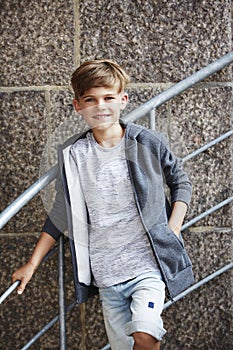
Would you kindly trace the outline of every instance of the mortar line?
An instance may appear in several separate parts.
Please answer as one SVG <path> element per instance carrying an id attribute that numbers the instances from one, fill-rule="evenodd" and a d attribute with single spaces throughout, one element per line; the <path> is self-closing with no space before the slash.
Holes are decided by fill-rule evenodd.
<path id="1" fill-rule="evenodd" d="M 74 67 L 75 65 L 74 69 L 80 65 L 81 58 L 80 57 L 80 4 L 79 0 L 74 0 L 74 7 L 73 5 L 74 11 Z"/>
<path id="2" fill-rule="evenodd" d="M 30 91 L 42 91 L 40 92 L 47 91 L 51 91 L 55 90 L 57 91 L 61 91 L 65 90 L 70 89 L 69 85 L 59 86 L 58 86 L 50 85 L 52 86 L 46 85 L 42 86 L 17 86 L 15 87 L 11 86 L 3 87 L 5 86 L 0 86 L 0 92 L 11 92 Z"/>
<path id="3" fill-rule="evenodd" d="M 41 232 L 37 231 L 33 232 L 18 232 L 20 233 L 14 232 L 10 232 L 6 233 L 2 232 L 0 234 L 0 238 L 4 238 L 11 237 L 13 238 L 22 237 L 28 236 L 39 237 L 39 236 Z"/>
<path id="4" fill-rule="evenodd" d="M 51 85 L 51 86 L 46 85 L 44 86 L 23 86 L 19 87 L 19 86 L 14 87 L 12 86 L 8 87 L 0 86 L 0 92 L 10 92 L 31 91 L 58 91 L 71 90 L 70 85 L 66 85 L 60 86 Z M 176 84 L 174 83 L 163 83 L 159 82 L 157 83 L 132 83 L 127 86 L 129 90 L 137 88 L 142 88 L 146 89 L 157 88 L 161 87 L 164 89 L 168 88 Z M 220 86 L 225 87 L 229 87 L 233 88 L 233 82 L 204 82 L 196 84 L 193 88 L 204 87 L 204 86 L 209 87 L 216 87 Z"/>

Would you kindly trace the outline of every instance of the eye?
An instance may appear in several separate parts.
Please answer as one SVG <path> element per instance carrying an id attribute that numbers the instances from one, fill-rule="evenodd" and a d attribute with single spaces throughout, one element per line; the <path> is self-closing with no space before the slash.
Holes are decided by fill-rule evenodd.
<path id="1" fill-rule="evenodd" d="M 89 103 L 94 101 L 94 98 L 90 97 L 89 97 L 85 99 L 85 102 Z"/>
<path id="2" fill-rule="evenodd" d="M 105 99 L 106 101 L 110 101 L 115 100 L 115 97 L 111 96 L 107 96 Z"/>

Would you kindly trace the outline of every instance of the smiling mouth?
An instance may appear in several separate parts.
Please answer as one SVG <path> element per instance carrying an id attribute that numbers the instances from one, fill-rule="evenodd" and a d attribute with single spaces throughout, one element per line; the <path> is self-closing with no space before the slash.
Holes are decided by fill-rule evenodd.
<path id="1" fill-rule="evenodd" d="M 96 120 L 103 120 L 110 117 L 112 115 L 106 114 L 102 114 L 104 115 L 96 115 L 92 117 Z"/>

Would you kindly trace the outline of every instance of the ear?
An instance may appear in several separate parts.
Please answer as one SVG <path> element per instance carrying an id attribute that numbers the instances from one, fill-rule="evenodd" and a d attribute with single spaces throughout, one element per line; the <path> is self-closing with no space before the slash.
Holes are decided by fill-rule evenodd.
<path id="1" fill-rule="evenodd" d="M 80 113 L 81 109 L 79 102 L 77 99 L 74 99 L 73 101 L 73 105 L 76 111 L 76 112 Z"/>
<path id="2" fill-rule="evenodd" d="M 123 93 L 122 97 L 121 98 L 121 108 L 119 109 L 123 110 L 126 106 L 128 102 L 129 98 L 128 99 L 128 94 L 127 93 Z"/>

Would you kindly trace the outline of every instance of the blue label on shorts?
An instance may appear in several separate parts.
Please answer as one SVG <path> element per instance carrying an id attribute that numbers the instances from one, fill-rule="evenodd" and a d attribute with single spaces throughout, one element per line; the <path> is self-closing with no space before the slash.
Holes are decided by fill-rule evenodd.
<path id="1" fill-rule="evenodd" d="M 153 302 L 149 302 L 148 305 L 148 307 L 153 309 L 154 307 L 154 303 Z"/>

